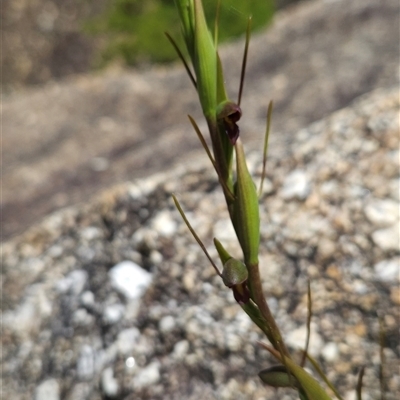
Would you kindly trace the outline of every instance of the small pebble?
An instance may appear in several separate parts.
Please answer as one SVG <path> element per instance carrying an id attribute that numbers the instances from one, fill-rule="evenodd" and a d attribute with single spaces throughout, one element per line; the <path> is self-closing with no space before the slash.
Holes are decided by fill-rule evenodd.
<path id="1" fill-rule="evenodd" d="M 83 308 L 80 308 L 75 311 L 74 312 L 72 318 L 72 322 L 75 327 L 80 326 L 87 326 L 94 322 L 94 318 L 93 316 L 89 314 L 87 310 Z"/>
<path id="2" fill-rule="evenodd" d="M 391 283 L 398 283 L 400 279 L 400 257 L 384 260 L 374 265 L 375 278 L 380 281 Z"/>
<path id="3" fill-rule="evenodd" d="M 117 341 L 117 347 L 119 350 L 120 354 L 126 355 L 130 355 L 130 353 L 134 350 L 137 345 L 138 340 L 140 336 L 140 333 L 138 329 L 134 327 L 135 328 L 130 328 L 123 330 L 118 334 Z"/>
<path id="4" fill-rule="evenodd" d="M 334 362 L 338 357 L 340 352 L 338 347 L 336 343 L 332 342 L 329 342 L 322 348 L 321 353 L 325 360 L 329 362 Z"/>
<path id="5" fill-rule="evenodd" d="M 282 193 L 282 197 L 286 200 L 297 199 L 301 200 L 305 200 L 310 192 L 311 188 L 310 182 L 308 177 L 305 171 L 299 170 L 295 170 L 288 175 L 285 179 L 283 184 Z"/>
<path id="6" fill-rule="evenodd" d="M 189 349 L 189 343 L 187 340 L 183 340 L 178 342 L 174 345 L 173 356 L 177 359 L 183 359 L 186 354 L 188 353 Z"/>
<path id="7" fill-rule="evenodd" d="M 88 279 L 88 273 L 84 270 L 74 270 L 67 275 L 64 279 L 60 280 L 56 283 L 56 289 L 61 293 L 70 293 L 74 295 L 79 295 L 83 290 L 85 286 Z"/>
<path id="8" fill-rule="evenodd" d="M 110 269 L 109 274 L 112 286 L 122 294 L 131 299 L 140 298 L 152 282 L 152 275 L 138 265 L 130 261 L 123 261 Z"/>
<path id="9" fill-rule="evenodd" d="M 368 219 L 373 223 L 378 226 L 388 226 L 392 225 L 399 220 L 400 207 L 399 203 L 393 200 L 389 199 L 376 199 L 368 204 L 365 209 L 365 213 Z"/>
<path id="10" fill-rule="evenodd" d="M 92 308 L 95 304 L 95 297 L 93 292 L 89 291 L 86 291 L 82 293 L 81 298 L 81 304 L 86 307 L 88 308 Z"/>
<path id="11" fill-rule="evenodd" d="M 294 330 L 287 335 L 285 342 L 294 348 L 299 349 L 304 349 L 306 341 L 307 333 L 307 325 L 302 325 L 302 326 Z M 322 338 L 316 330 L 316 327 L 314 323 L 311 323 L 311 328 L 309 350 L 310 354 L 314 356 L 318 356 L 319 355 L 324 344 Z"/>
<path id="12" fill-rule="evenodd" d="M 112 325 L 119 321 L 123 316 L 125 311 L 125 309 L 124 305 L 120 304 L 111 304 L 113 305 L 106 306 L 103 311 L 103 321 L 107 324 Z"/>
<path id="13" fill-rule="evenodd" d="M 83 345 L 81 349 L 79 357 L 77 363 L 77 375 L 80 380 L 88 380 L 92 379 L 94 375 L 95 365 L 95 351 L 91 346 L 87 345 Z"/>
<path id="14" fill-rule="evenodd" d="M 59 400 L 60 398 L 60 390 L 59 385 L 56 379 L 49 379 L 44 381 L 37 386 L 35 390 L 34 397 L 35 400 Z"/>
<path id="15" fill-rule="evenodd" d="M 159 381 L 160 377 L 160 364 L 158 361 L 154 361 L 139 372 L 135 377 L 133 382 L 135 389 L 141 389 L 155 384 Z"/>
<path id="16" fill-rule="evenodd" d="M 400 251 L 400 233 L 398 224 L 394 224 L 394 225 L 388 228 L 378 230 L 372 233 L 372 238 L 374 243 L 384 251 Z"/>
<path id="17" fill-rule="evenodd" d="M 166 316 L 162 318 L 159 323 L 159 328 L 161 332 L 166 333 L 170 332 L 171 331 L 175 328 L 176 324 L 176 323 L 175 319 L 171 316 Z"/>
<path id="18" fill-rule="evenodd" d="M 177 228 L 177 224 L 175 220 L 172 218 L 171 213 L 169 210 L 163 210 L 158 213 L 154 219 L 153 218 L 152 225 L 153 229 L 161 235 L 168 237 L 169 237 L 175 234 Z"/>
<path id="19" fill-rule="evenodd" d="M 114 377 L 114 373 L 112 368 L 108 367 L 102 372 L 101 379 L 102 388 L 105 395 L 112 398 L 117 396 L 119 390 L 119 386 L 118 382 Z"/>

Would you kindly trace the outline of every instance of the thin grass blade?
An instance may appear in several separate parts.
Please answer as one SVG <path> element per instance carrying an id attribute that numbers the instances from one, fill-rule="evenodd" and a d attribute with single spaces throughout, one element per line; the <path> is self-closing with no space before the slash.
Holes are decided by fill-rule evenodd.
<path id="1" fill-rule="evenodd" d="M 310 354 L 306 354 L 307 359 L 309 360 L 315 370 L 325 383 L 332 391 L 339 400 L 343 400 L 343 399 L 336 388 L 334 386 L 329 380 L 322 370 L 318 363 Z"/>
<path id="2" fill-rule="evenodd" d="M 357 400 L 362 400 L 362 393 L 363 379 L 365 367 L 363 366 L 360 371 L 358 375 L 357 385 L 356 388 L 356 392 Z"/>
<path id="3" fill-rule="evenodd" d="M 250 40 L 251 32 L 251 22 L 252 18 L 251 15 L 248 19 L 248 22 L 246 32 L 246 39 L 245 46 L 242 63 L 240 81 L 239 91 L 237 104 L 240 106 L 241 100 L 244 84 L 245 73 L 247 64 L 248 52 Z"/>
<path id="4" fill-rule="evenodd" d="M 235 198 L 234 195 L 227 185 L 226 183 L 220 175 L 219 171 L 214 159 L 206 142 L 197 124 L 193 118 L 189 115 L 188 116 L 188 117 L 197 135 L 213 166 L 218 176 L 219 180 L 220 183 L 223 188 L 225 196 L 231 201 L 234 201 Z"/>
<path id="5" fill-rule="evenodd" d="M 172 38 L 168 32 L 164 32 L 164 33 L 174 48 L 179 57 L 182 62 L 189 77 L 192 83 L 196 89 L 197 91 L 197 84 L 194 76 L 187 62 L 177 44 L 173 38 Z"/>
<path id="6" fill-rule="evenodd" d="M 188 116 L 188 117 L 199 139 L 211 162 L 215 169 L 217 170 L 216 166 L 215 161 L 203 136 L 197 124 L 193 118 L 189 115 Z"/>
<path id="7" fill-rule="evenodd" d="M 271 122 L 272 112 L 273 108 L 273 104 L 272 99 L 269 104 L 267 113 L 266 130 L 264 141 L 263 156 L 263 163 L 261 177 L 260 185 L 258 193 L 259 197 L 261 196 L 263 188 L 263 186 L 266 174 L 266 166 L 268 150 L 269 138 Z"/>
<path id="8" fill-rule="evenodd" d="M 182 218 L 193 236 L 214 268 L 217 274 L 221 277 L 222 277 L 222 275 L 218 268 L 212 259 L 210 255 L 206 249 L 203 243 L 196 233 L 192 227 L 179 203 L 179 202 L 174 194 L 172 194 L 173 199 L 176 207 Z"/>

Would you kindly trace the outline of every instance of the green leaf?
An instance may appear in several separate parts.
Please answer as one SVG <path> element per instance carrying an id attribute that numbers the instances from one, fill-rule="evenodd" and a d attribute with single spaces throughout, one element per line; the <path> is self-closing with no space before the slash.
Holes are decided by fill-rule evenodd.
<path id="1" fill-rule="evenodd" d="M 217 65 L 216 50 L 210 33 L 207 26 L 201 0 L 194 0 L 194 17 L 195 21 L 194 32 L 194 66 L 196 71 L 198 95 L 202 106 L 203 112 L 207 120 L 214 121 L 217 102 L 217 80 L 216 76 L 217 70 Z"/>
<path id="2" fill-rule="evenodd" d="M 221 261 L 223 265 L 232 257 L 226 250 L 223 246 L 221 242 L 216 238 L 214 238 L 214 244 L 217 251 L 219 255 Z"/>
<path id="3" fill-rule="evenodd" d="M 305 352 L 303 353 L 310 362 L 315 370 L 318 374 L 323 380 L 326 384 L 329 387 L 339 400 L 343 400 L 343 399 L 336 388 L 334 386 L 329 380 L 325 373 L 324 373 L 316 360 L 309 354 Z"/>
<path id="4" fill-rule="evenodd" d="M 260 371 L 258 375 L 263 382 L 268 385 L 276 388 L 281 387 L 286 388 L 291 387 L 295 387 L 299 388 L 299 383 L 293 375 L 288 373 L 287 369 L 282 365 L 276 365 L 269 368 Z"/>
<path id="5" fill-rule="evenodd" d="M 262 169 L 260 185 L 259 190 L 259 196 L 261 196 L 264 182 L 266 174 L 266 167 L 268 148 L 270 130 L 272 113 L 273 103 L 271 100 L 268 107 L 267 116 L 266 131 L 264 139 L 263 158 L 263 165 Z"/>
<path id="6" fill-rule="evenodd" d="M 185 58 L 179 47 L 176 42 L 168 32 L 165 32 L 165 34 L 168 39 L 174 48 L 178 56 L 182 62 L 191 81 L 195 88 L 197 88 L 197 85 L 195 79 Z"/>
<path id="7" fill-rule="evenodd" d="M 182 34 L 184 38 L 186 45 L 188 51 L 193 61 L 194 55 L 194 16 L 193 18 L 194 13 L 193 0 L 175 0 L 176 7 L 178 11 L 182 26 Z"/>
<path id="8" fill-rule="evenodd" d="M 236 154 L 237 176 L 237 180 L 235 188 L 235 199 L 233 207 L 233 221 L 235 230 L 244 255 L 245 265 L 258 265 L 258 256 L 260 237 L 260 225 L 258 199 L 256 188 L 247 167 L 244 150 L 239 138 L 235 146 Z"/>
<path id="9" fill-rule="evenodd" d="M 296 378 L 304 392 L 303 398 L 305 396 L 310 400 L 331 400 L 331 399 L 326 392 L 320 385 L 310 374 L 288 357 L 282 355 L 277 351 L 264 343 L 260 342 L 258 343 L 273 355 L 285 365 Z"/>
<path id="10" fill-rule="evenodd" d="M 238 100 L 237 102 L 240 107 L 244 83 L 244 80 L 247 62 L 248 52 L 250 40 L 251 26 L 251 22 L 252 18 L 250 17 L 249 16 L 246 32 L 246 36 L 245 47 L 242 62 L 239 91 L 238 96 Z"/>
<path id="11" fill-rule="evenodd" d="M 331 400 L 331 398 L 327 395 L 325 391 L 313 377 L 301 367 L 295 363 L 290 359 L 285 356 L 285 363 L 300 383 L 303 389 L 309 400 Z"/>

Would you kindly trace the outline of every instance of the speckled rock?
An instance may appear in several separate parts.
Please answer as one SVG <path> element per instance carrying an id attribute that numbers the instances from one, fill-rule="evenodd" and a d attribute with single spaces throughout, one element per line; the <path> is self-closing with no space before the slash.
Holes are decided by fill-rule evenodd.
<path id="1" fill-rule="evenodd" d="M 170 193 L 174 192 L 212 257 L 218 257 L 211 241 L 214 234 L 239 258 L 240 252 L 230 229 L 222 195 L 206 156 L 198 153 L 191 164 L 115 187 L 85 205 L 66 209 L 51 215 L 42 222 L 3 246 L 3 329 L 2 388 L 5 398 L 20 400 L 50 396 L 69 399 L 180 399 L 295 399 L 293 392 L 283 390 L 276 392 L 264 387 L 257 377 L 257 372 L 275 363 L 255 342 L 263 337 L 242 312 L 189 233 L 173 203 Z M 307 316 L 307 279 L 311 281 L 313 312 L 310 349 L 345 398 L 351 398 L 357 379 L 356 372 L 365 364 L 364 391 L 369 399 L 379 398 L 379 315 L 385 324 L 386 399 L 393 400 L 400 396 L 398 324 L 399 314 L 399 247 L 384 245 L 376 237 L 378 231 L 398 228 L 398 217 L 392 215 L 399 201 L 398 115 L 400 110 L 398 88 L 376 90 L 358 99 L 354 104 L 301 130 L 288 141 L 279 134 L 272 135 L 267 172 L 271 187 L 260 198 L 261 229 L 260 266 L 267 300 L 294 354 L 304 341 Z M 140 269 L 147 283 L 133 298 L 115 284 L 112 272 L 121 263 Z M 285 195 L 287 177 L 299 172 L 307 178 L 307 195 Z M 246 147 L 253 175 L 258 182 L 262 163 L 260 151 Z"/>

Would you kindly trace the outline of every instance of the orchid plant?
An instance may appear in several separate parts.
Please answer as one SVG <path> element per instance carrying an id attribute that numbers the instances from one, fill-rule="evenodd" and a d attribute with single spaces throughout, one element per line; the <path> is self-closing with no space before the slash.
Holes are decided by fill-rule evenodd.
<path id="1" fill-rule="evenodd" d="M 242 114 L 240 106 L 249 44 L 251 17 L 248 23 L 239 90 L 237 101 L 232 101 L 227 95 L 221 61 L 217 50 L 219 1 L 217 7 L 217 16 L 213 36 L 208 29 L 201 0 L 174 0 L 180 17 L 183 37 L 190 60 L 188 63 L 172 37 L 166 34 L 182 61 L 191 81 L 196 89 L 209 132 L 212 146 L 211 151 L 193 117 L 188 117 L 215 170 L 225 198 L 226 204 L 243 256 L 243 261 L 232 257 L 217 238 L 213 240 L 223 267 L 221 272 L 187 219 L 177 198 L 173 196 L 175 204 L 190 231 L 227 287 L 232 290 L 234 298 L 243 310 L 265 335 L 270 344 L 258 343 L 277 360 L 278 364 L 261 371 L 258 375 L 265 384 L 274 387 L 288 387 L 297 390 L 300 400 L 323 400 L 331 398 L 321 384 L 305 370 L 304 364 L 308 360 L 327 387 L 339 399 L 343 399 L 315 361 L 307 352 L 309 333 L 301 361 L 296 361 L 289 351 L 264 296 L 259 269 L 260 224 L 258 198 L 262 190 L 262 182 L 258 191 L 249 172 L 238 124 Z M 265 176 L 267 154 L 272 108 L 272 101 L 268 108 L 264 147 L 262 181 Z M 311 291 L 308 287 L 309 307 L 308 328 L 311 320 Z M 360 382 L 356 390 L 357 398 L 361 399 L 361 373 Z"/>

